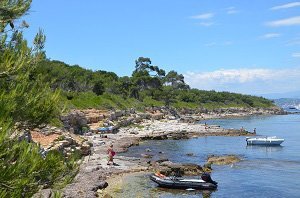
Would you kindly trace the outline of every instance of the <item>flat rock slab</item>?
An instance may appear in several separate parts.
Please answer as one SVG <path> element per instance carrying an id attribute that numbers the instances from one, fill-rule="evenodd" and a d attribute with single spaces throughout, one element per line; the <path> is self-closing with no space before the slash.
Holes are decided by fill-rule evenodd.
<path id="1" fill-rule="evenodd" d="M 240 157 L 235 155 L 226 155 L 224 156 L 209 156 L 207 160 L 207 163 L 219 165 L 226 165 L 236 163 L 240 161 L 241 161 Z"/>

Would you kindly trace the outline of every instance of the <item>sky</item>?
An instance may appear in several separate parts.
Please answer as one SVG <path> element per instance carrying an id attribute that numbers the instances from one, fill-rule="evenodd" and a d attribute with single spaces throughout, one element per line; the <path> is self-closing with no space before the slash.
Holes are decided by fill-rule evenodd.
<path id="1" fill-rule="evenodd" d="M 32 6 L 25 19 L 30 26 L 24 33 L 27 40 L 32 40 L 39 28 L 43 29 L 47 39 L 45 48 L 47 57 L 53 60 L 59 60 L 71 65 L 77 64 L 87 69 L 112 71 L 121 76 L 130 76 L 134 68 L 136 59 L 141 56 L 151 58 L 153 64 L 158 66 L 167 71 L 174 70 L 184 75 L 187 83 L 193 88 L 208 90 L 226 91 L 257 95 L 275 93 L 295 92 L 300 90 L 300 1 L 272 0 L 153 0 L 91 0 L 87 1 L 79 0 L 53 0 L 49 1 L 33 0 Z"/>

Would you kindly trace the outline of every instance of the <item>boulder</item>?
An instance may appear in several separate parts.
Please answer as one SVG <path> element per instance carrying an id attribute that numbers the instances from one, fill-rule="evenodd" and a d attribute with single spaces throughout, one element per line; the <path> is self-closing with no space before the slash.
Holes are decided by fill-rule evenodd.
<path id="1" fill-rule="evenodd" d="M 207 163 L 203 165 L 203 168 L 204 172 L 212 172 L 212 170 L 211 163 Z"/>
<path id="2" fill-rule="evenodd" d="M 143 119 L 151 119 L 151 114 L 149 113 L 139 113 L 138 116 L 139 116 Z"/>
<path id="3" fill-rule="evenodd" d="M 85 156 L 89 155 L 91 152 L 91 148 L 90 144 L 89 144 L 86 142 L 84 142 L 81 146 L 81 154 Z"/>
<path id="4" fill-rule="evenodd" d="M 53 194 L 52 190 L 50 189 L 41 189 L 40 191 L 32 196 L 32 198 L 49 198 L 54 197 Z"/>
<path id="5" fill-rule="evenodd" d="M 129 111 L 130 114 L 134 114 L 135 113 L 135 109 L 134 108 L 130 108 Z"/>
<path id="6" fill-rule="evenodd" d="M 125 111 L 123 110 L 119 111 L 114 112 L 116 117 L 119 118 L 117 117 L 121 117 L 125 115 Z"/>
<path id="7" fill-rule="evenodd" d="M 152 158 L 154 156 L 150 154 L 142 154 L 140 155 L 144 158 Z"/>
<path id="8" fill-rule="evenodd" d="M 117 119 L 117 117 L 115 113 L 111 113 L 110 117 L 109 118 L 110 121 L 113 121 Z"/>
<path id="9" fill-rule="evenodd" d="M 158 120 L 163 119 L 164 115 L 163 113 L 154 113 L 156 114 L 151 114 L 151 119 Z"/>
<path id="10" fill-rule="evenodd" d="M 31 132 L 27 129 L 23 131 L 19 134 L 18 140 L 20 141 L 25 140 L 27 142 L 32 142 L 32 139 Z"/>
<path id="11" fill-rule="evenodd" d="M 93 185 L 91 190 L 95 192 L 97 192 L 98 189 L 103 189 L 107 187 L 108 185 L 109 184 L 105 181 L 100 181 L 98 182 Z"/>
<path id="12" fill-rule="evenodd" d="M 194 156 L 194 153 L 188 153 L 185 155 L 190 156 Z"/>
<path id="13" fill-rule="evenodd" d="M 73 111 L 67 115 L 63 116 L 60 117 L 61 121 L 63 122 L 64 126 L 66 129 L 70 129 L 72 128 L 74 129 L 74 133 L 79 134 L 81 134 L 82 127 L 86 127 L 88 122 L 87 118 L 86 118 L 84 113 L 80 111 L 76 110 L 77 111 Z"/>
<path id="14" fill-rule="evenodd" d="M 63 141 L 60 141 L 57 143 L 62 145 L 62 147 L 66 147 L 70 145 L 71 143 L 70 142 L 66 140 L 61 140 Z"/>
<path id="15" fill-rule="evenodd" d="M 198 175 L 204 172 L 201 166 L 196 164 L 189 163 L 183 164 L 177 163 L 173 163 L 169 161 L 164 161 L 166 162 L 161 163 L 158 169 L 161 173 L 168 176 L 169 175 L 174 175 L 174 174 L 178 176 L 187 176 Z"/>
<path id="16" fill-rule="evenodd" d="M 218 156 L 210 155 L 212 156 L 208 156 L 207 163 L 211 164 L 222 165 L 226 165 L 236 163 L 242 160 L 237 156 L 235 155 L 230 155 Z"/>
<path id="17" fill-rule="evenodd" d="M 158 163 L 167 162 L 171 162 L 166 158 L 162 158 L 158 160 L 155 161 Z"/>

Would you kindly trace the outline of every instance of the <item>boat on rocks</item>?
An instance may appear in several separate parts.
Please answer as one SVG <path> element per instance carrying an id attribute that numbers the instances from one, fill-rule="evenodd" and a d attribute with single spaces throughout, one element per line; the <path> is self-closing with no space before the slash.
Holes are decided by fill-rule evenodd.
<path id="1" fill-rule="evenodd" d="M 178 189 L 194 189 L 209 190 L 213 190 L 217 188 L 217 182 L 213 181 L 208 173 L 205 173 L 201 175 L 201 179 L 191 179 L 175 177 L 169 177 L 159 173 L 155 173 L 155 174 L 150 175 L 150 179 L 156 183 L 161 187 L 167 188 Z"/>
<path id="2" fill-rule="evenodd" d="M 269 137 L 246 137 L 247 146 L 248 145 L 258 145 L 275 146 L 279 146 L 283 141 L 284 143 L 284 139 L 278 138 L 276 136 L 273 136 Z"/>

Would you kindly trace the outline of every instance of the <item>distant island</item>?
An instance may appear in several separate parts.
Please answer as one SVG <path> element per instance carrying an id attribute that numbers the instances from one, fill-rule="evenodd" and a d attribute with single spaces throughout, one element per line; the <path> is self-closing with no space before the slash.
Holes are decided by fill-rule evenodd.
<path id="1" fill-rule="evenodd" d="M 296 98 L 281 98 L 279 99 L 274 99 L 274 103 L 278 106 L 285 109 L 295 109 L 300 110 L 300 99 Z"/>

